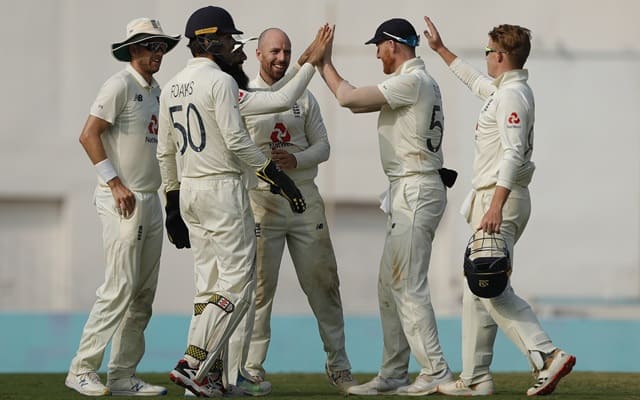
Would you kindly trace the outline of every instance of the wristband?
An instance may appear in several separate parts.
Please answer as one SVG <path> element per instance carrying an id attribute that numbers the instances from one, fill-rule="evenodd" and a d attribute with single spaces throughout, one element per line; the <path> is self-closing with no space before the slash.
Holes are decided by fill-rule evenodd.
<path id="1" fill-rule="evenodd" d="M 118 176 L 112 164 L 108 158 L 105 159 L 95 164 L 94 166 L 98 174 L 103 180 L 106 184 L 107 183 L 114 178 Z"/>

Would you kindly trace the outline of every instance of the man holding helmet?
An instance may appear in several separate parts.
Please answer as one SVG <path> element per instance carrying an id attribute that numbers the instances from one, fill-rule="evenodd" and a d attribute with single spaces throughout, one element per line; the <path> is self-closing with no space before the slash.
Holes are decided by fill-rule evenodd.
<path id="1" fill-rule="evenodd" d="M 445 47 L 437 29 L 429 18 L 424 17 L 428 30 L 424 31 L 430 47 L 439 55 L 452 71 L 470 90 L 484 101 L 475 131 L 475 152 L 473 188 L 463 207 L 467 221 L 474 230 L 480 230 L 489 235 L 499 233 L 504 237 L 509 256 L 513 257 L 513 247 L 524 231 L 530 215 L 531 207 L 528 185 L 531 180 L 535 166 L 532 161 L 535 109 L 533 93 L 527 82 L 529 72 L 523 67 L 530 53 L 531 37 L 529 30 L 517 25 L 500 25 L 490 31 L 485 53 L 488 77 L 477 71 Z M 438 386 L 439 392 L 450 395 L 463 396 L 491 395 L 494 390 L 490 369 L 497 328 L 501 328 L 514 344 L 527 356 L 536 377 L 536 383 L 526 391 L 528 396 L 552 393 L 560 379 L 572 370 L 576 358 L 556 347 L 543 329 L 529 304 L 515 293 L 505 276 L 511 266 L 492 263 L 485 267 L 465 256 L 465 269 L 468 285 L 464 288 L 462 318 L 462 357 L 463 369 L 459 380 Z M 498 290 L 485 292 L 475 285 L 493 283 L 479 281 L 473 272 L 479 268 L 502 271 L 502 278 L 496 280 Z"/>

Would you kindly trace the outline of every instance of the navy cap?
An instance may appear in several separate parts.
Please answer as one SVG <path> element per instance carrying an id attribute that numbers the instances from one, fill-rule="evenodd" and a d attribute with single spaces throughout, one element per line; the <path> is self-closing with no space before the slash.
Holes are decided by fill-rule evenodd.
<path id="1" fill-rule="evenodd" d="M 226 34 L 243 34 L 243 32 L 237 29 L 231 16 L 224 8 L 213 6 L 208 6 L 196 10 L 188 19 L 185 30 L 185 37 L 192 39 L 199 35 L 213 33 Z"/>
<path id="2" fill-rule="evenodd" d="M 391 40 L 413 47 L 417 47 L 419 44 L 419 37 L 411 23 L 404 19 L 398 18 L 393 18 L 382 23 L 376 30 L 374 37 L 364 43 L 367 44 L 377 44 L 386 40 Z"/>

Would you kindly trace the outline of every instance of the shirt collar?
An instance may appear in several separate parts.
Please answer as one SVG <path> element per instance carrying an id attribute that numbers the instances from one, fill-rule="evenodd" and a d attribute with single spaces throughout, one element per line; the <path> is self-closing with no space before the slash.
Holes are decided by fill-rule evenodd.
<path id="1" fill-rule="evenodd" d="M 262 89 L 269 89 L 273 86 L 267 83 L 261 76 L 259 72 L 254 80 L 250 82 L 250 86 L 251 88 Z M 275 82 L 274 85 L 275 85 L 279 82 Z"/>
<path id="2" fill-rule="evenodd" d="M 410 59 L 401 64 L 399 68 L 391 75 L 394 76 L 410 72 L 416 69 L 425 69 L 425 65 L 423 61 L 420 57 L 416 56 L 416 57 Z"/>
<path id="3" fill-rule="evenodd" d="M 190 59 L 189 59 L 187 63 L 188 66 L 204 64 L 208 64 L 217 69 L 221 70 L 221 69 L 218 64 L 214 61 L 207 57 L 194 57 Z"/>
<path id="4" fill-rule="evenodd" d="M 141 87 L 146 88 L 155 88 L 159 87 L 159 85 L 156 80 L 152 76 L 152 81 L 150 85 L 143 76 L 129 63 L 128 63 L 126 67 L 126 69 L 135 79 Z"/>
<path id="5" fill-rule="evenodd" d="M 527 81 L 528 77 L 528 70 L 524 69 L 516 69 L 514 70 L 506 71 L 498 77 L 493 81 L 493 85 L 497 88 L 503 85 L 519 81 Z"/>

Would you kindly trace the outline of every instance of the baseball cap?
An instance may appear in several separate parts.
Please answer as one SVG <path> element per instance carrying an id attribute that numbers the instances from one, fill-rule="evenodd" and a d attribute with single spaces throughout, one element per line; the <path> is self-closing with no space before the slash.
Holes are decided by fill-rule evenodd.
<path id="1" fill-rule="evenodd" d="M 219 33 L 242 34 L 244 33 L 236 28 L 231 15 L 223 8 L 215 6 L 206 6 L 195 11 L 189 18 L 186 25 L 185 32 L 185 37 L 192 39 L 199 35 L 211 33 Z"/>
<path id="2" fill-rule="evenodd" d="M 364 44 L 377 44 L 386 40 L 392 40 L 413 47 L 417 47 L 419 44 L 419 37 L 411 23 L 404 19 L 398 18 L 393 18 L 382 23 L 377 29 L 373 37 Z"/>
<path id="3" fill-rule="evenodd" d="M 239 35 L 232 35 L 232 36 L 236 43 L 235 44 L 232 51 L 233 52 L 237 50 L 243 46 L 248 42 L 251 41 L 256 40 L 259 38 L 254 36 L 253 36 L 245 38 Z"/>
<path id="4" fill-rule="evenodd" d="M 155 19 L 145 18 L 137 18 L 128 23 L 126 27 L 126 37 L 123 41 L 111 44 L 112 53 L 117 60 L 127 62 L 132 60 L 129 51 L 128 46 L 137 43 L 150 39 L 157 39 L 166 42 L 168 46 L 167 52 L 174 48 L 180 40 L 180 35 L 173 36 L 165 35 L 159 21 Z"/>

